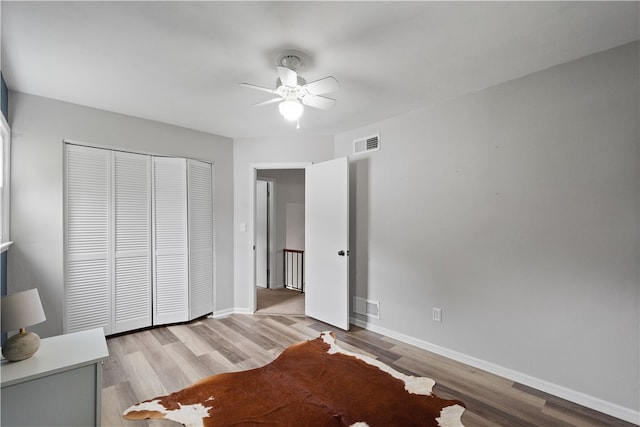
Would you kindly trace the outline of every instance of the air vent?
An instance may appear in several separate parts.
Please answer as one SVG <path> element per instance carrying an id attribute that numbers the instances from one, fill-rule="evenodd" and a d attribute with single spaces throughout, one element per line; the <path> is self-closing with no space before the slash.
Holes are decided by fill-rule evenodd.
<path id="1" fill-rule="evenodd" d="M 354 301 L 353 310 L 355 313 L 365 315 L 369 317 L 379 318 L 379 301 L 374 301 L 359 297 L 354 297 Z"/>
<path id="2" fill-rule="evenodd" d="M 354 154 L 361 154 L 367 152 L 380 150 L 380 135 L 378 134 L 363 138 L 357 139 L 353 141 Z"/>

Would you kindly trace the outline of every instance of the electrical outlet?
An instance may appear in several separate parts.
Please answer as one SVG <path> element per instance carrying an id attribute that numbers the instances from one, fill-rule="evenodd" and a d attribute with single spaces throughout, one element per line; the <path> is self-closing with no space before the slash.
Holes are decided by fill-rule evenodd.
<path id="1" fill-rule="evenodd" d="M 432 311 L 433 321 L 439 322 L 442 322 L 442 312 L 441 308 L 437 307 L 433 307 L 433 313 Z"/>

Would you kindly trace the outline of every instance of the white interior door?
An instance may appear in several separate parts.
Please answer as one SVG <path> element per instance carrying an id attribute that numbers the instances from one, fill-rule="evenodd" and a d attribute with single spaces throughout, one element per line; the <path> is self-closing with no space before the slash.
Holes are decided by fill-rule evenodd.
<path id="1" fill-rule="evenodd" d="M 152 322 L 151 291 L 151 157 L 146 155 L 114 151 L 113 156 L 113 184 L 112 188 L 113 198 L 113 262 L 112 271 L 113 307 L 113 333 L 117 333 L 150 326 Z"/>
<path id="2" fill-rule="evenodd" d="M 263 288 L 268 287 L 268 240 L 267 236 L 268 218 L 267 212 L 268 206 L 268 181 L 256 180 L 256 221 L 255 239 L 256 247 L 255 251 L 256 261 L 256 286 Z"/>
<path id="3" fill-rule="evenodd" d="M 306 287 L 305 310 L 306 315 L 345 330 L 349 329 L 349 289 L 348 254 L 349 232 L 348 228 L 349 184 L 348 158 L 345 157 L 312 165 L 306 167 L 305 188 L 305 264 Z"/>
<path id="4" fill-rule="evenodd" d="M 153 157 L 153 173 L 154 181 L 153 185 L 154 201 L 153 227 L 154 241 L 153 271 L 154 285 L 153 324 L 157 325 L 187 321 L 189 316 L 188 261 L 188 241 L 187 184 L 186 159 L 175 158 Z"/>
<path id="5" fill-rule="evenodd" d="M 65 313 L 64 332 L 68 333 L 101 327 L 107 335 L 112 334 L 110 254 L 110 225 L 111 219 L 110 196 L 111 170 L 111 153 L 107 150 L 65 144 L 65 301 Z"/>
<path id="6" fill-rule="evenodd" d="M 189 320 L 214 312 L 214 245 L 213 188 L 213 168 L 212 164 L 196 160 L 188 159 L 187 164 L 188 188 L 187 196 L 188 204 L 189 283 Z"/>

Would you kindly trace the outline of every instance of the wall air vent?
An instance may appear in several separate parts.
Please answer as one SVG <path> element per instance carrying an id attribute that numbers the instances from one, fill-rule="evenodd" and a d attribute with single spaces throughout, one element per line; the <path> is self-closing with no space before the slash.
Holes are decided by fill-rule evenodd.
<path id="1" fill-rule="evenodd" d="M 361 154 L 367 152 L 380 150 L 380 135 L 378 134 L 363 138 L 357 139 L 353 141 L 353 154 Z"/>
<path id="2" fill-rule="evenodd" d="M 353 310 L 356 314 L 360 314 L 365 315 L 369 317 L 379 318 L 380 302 L 371 300 L 355 296 L 353 300 Z"/>

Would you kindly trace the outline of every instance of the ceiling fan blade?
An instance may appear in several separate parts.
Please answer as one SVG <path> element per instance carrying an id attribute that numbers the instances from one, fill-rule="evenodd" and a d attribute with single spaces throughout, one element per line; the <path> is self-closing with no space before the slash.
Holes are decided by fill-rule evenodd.
<path id="1" fill-rule="evenodd" d="M 250 106 L 261 106 L 270 104 L 282 101 L 282 98 L 273 98 L 268 100 L 253 104 Z"/>
<path id="2" fill-rule="evenodd" d="M 259 90 L 273 94 L 277 93 L 276 92 L 276 90 L 263 87 L 247 83 L 240 83 L 240 85 L 245 87 Z"/>
<path id="3" fill-rule="evenodd" d="M 308 106 L 325 110 L 329 109 L 336 104 L 336 100 L 331 98 L 326 97 L 317 95 L 307 95 L 302 98 L 302 103 Z"/>
<path id="4" fill-rule="evenodd" d="M 327 93 L 334 92 L 338 91 L 340 87 L 339 82 L 333 76 L 329 76 L 322 79 L 309 83 L 304 86 L 308 91 L 310 93 L 314 95 L 319 95 Z"/>
<path id="5" fill-rule="evenodd" d="M 283 85 L 290 87 L 296 87 L 298 82 L 297 76 L 296 72 L 288 68 L 281 66 L 277 66 L 278 73 L 281 81 Z"/>

